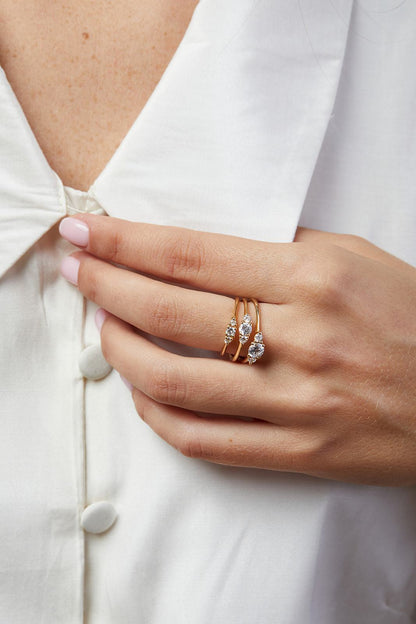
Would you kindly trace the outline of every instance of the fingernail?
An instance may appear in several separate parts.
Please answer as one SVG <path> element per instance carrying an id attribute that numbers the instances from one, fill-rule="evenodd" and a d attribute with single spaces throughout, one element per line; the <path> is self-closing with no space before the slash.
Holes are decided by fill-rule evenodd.
<path id="1" fill-rule="evenodd" d="M 78 276 L 80 261 L 76 258 L 72 256 L 68 256 L 63 259 L 60 267 L 61 273 L 68 281 L 75 285 L 78 285 Z"/>
<path id="2" fill-rule="evenodd" d="M 88 245 L 89 237 L 89 229 L 87 225 L 80 220 L 75 218 L 68 217 L 63 219 L 60 223 L 59 228 L 59 232 L 61 236 L 73 244 L 80 247 L 85 247 Z"/>
<path id="3" fill-rule="evenodd" d="M 95 314 L 95 322 L 98 329 L 100 332 L 104 321 L 108 314 L 106 310 L 102 308 L 98 308 Z"/>
<path id="4" fill-rule="evenodd" d="M 120 374 L 120 376 L 121 380 L 122 380 L 129 390 L 130 392 L 133 388 L 133 385 L 125 378 Z"/>

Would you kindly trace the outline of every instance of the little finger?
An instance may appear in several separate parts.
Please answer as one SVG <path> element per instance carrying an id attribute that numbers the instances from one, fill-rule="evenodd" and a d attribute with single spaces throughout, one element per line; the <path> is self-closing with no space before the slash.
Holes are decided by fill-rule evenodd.
<path id="1" fill-rule="evenodd" d="M 190 411 L 176 407 L 161 404 L 134 387 L 132 394 L 137 412 L 153 431 L 185 456 L 224 465 L 257 468 L 290 472 L 307 472 L 308 457 L 313 456 L 316 443 L 314 437 L 307 432 L 258 421 L 250 422 L 219 416 L 214 419 L 198 416 Z"/>

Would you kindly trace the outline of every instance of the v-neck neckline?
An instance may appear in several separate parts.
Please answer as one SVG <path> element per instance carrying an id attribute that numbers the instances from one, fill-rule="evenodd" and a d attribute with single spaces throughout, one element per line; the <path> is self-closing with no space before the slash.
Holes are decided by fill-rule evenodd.
<path id="1" fill-rule="evenodd" d="M 93 194 L 95 186 L 106 176 L 108 171 L 115 160 L 123 153 L 125 145 L 135 132 L 137 127 L 151 106 L 166 79 L 166 77 L 172 70 L 180 53 L 191 33 L 197 11 L 204 0 L 198 0 L 192 12 L 190 19 L 183 35 L 170 60 L 159 79 L 155 87 L 116 149 L 111 156 L 103 168 L 94 180 L 87 190 L 81 190 L 64 184 L 61 178 L 54 170 L 50 164 L 34 132 L 11 84 L 4 69 L 0 66 L 3 77 L 4 84 L 8 89 L 14 105 L 19 111 L 23 125 L 26 126 L 26 133 L 30 136 L 32 144 L 34 144 L 49 173 L 53 174 L 62 188 L 70 189 L 76 193 L 86 196 Z"/>

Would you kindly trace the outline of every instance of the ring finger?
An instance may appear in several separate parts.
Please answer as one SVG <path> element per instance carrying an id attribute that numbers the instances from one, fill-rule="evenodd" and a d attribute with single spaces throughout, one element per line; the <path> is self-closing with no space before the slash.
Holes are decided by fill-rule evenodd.
<path id="1" fill-rule="evenodd" d="M 305 397 L 299 390 L 299 379 L 286 367 L 282 367 L 278 386 L 273 380 L 275 373 L 274 367 L 244 366 L 217 359 L 180 356 L 169 352 L 155 344 L 147 338 L 138 334 L 131 326 L 113 315 L 107 315 L 101 329 L 101 338 L 104 357 L 116 370 L 134 386 L 158 402 L 195 411 L 217 414 L 258 418 L 271 422 L 282 424 L 289 423 L 293 426 L 297 415 L 302 414 L 302 423 L 307 417 Z"/>

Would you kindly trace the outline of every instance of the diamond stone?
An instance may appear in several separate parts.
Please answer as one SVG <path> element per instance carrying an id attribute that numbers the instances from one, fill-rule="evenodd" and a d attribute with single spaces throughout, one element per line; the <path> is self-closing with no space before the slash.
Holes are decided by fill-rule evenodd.
<path id="1" fill-rule="evenodd" d="M 252 343 L 249 347 L 248 351 L 248 355 L 249 359 L 257 360 L 257 359 L 261 358 L 264 353 L 265 348 L 264 344 L 256 342 L 257 343 Z"/>
<path id="2" fill-rule="evenodd" d="M 254 341 L 257 343 L 262 343 L 263 341 L 263 337 L 262 332 L 259 332 L 254 335 Z"/>
<path id="3" fill-rule="evenodd" d="M 252 324 L 248 322 L 244 322 L 240 325 L 239 330 L 240 342 L 243 344 L 248 341 L 249 338 L 252 331 Z"/>
<path id="4" fill-rule="evenodd" d="M 236 330 L 236 328 L 231 326 L 228 326 L 226 330 L 226 336 L 231 338 L 235 336 Z"/>

